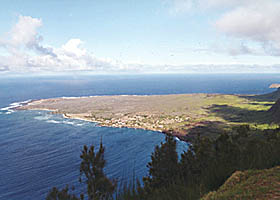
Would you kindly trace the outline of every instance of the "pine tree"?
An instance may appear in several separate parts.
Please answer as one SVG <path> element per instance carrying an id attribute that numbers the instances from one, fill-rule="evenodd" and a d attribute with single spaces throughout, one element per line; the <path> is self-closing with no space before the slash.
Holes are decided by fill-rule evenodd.
<path id="1" fill-rule="evenodd" d="M 49 193 L 46 199 L 47 200 L 83 200 L 82 196 L 81 199 L 74 195 L 75 194 L 70 194 L 69 191 L 68 185 L 66 185 L 66 187 L 60 190 L 55 187 L 53 188 L 52 189 Z"/>
<path id="2" fill-rule="evenodd" d="M 84 183 L 85 182 L 87 186 L 87 191 L 88 197 L 90 200 L 111 199 L 113 194 L 116 187 L 116 182 L 109 179 L 105 175 L 103 170 L 106 162 L 104 158 L 104 153 L 105 149 L 102 144 L 102 141 L 100 144 L 99 151 L 95 154 L 94 150 L 94 146 L 91 146 L 88 150 L 88 148 L 85 144 L 81 157 L 82 161 L 80 165 L 80 182 L 83 182 L 83 176 L 85 179 Z"/>
<path id="3" fill-rule="evenodd" d="M 165 143 L 161 143 L 161 146 L 156 146 L 154 151 L 151 156 L 151 162 L 149 162 L 147 166 L 149 169 L 149 176 L 143 178 L 144 184 L 146 189 L 151 188 L 149 189 L 153 189 L 165 187 L 169 185 L 177 178 L 179 166 L 178 165 L 178 156 L 176 150 L 176 142 L 173 138 L 172 136 L 166 136 Z"/>
<path id="4" fill-rule="evenodd" d="M 97 153 L 94 152 L 94 145 L 89 148 L 85 145 L 83 149 L 80 157 L 82 160 L 80 166 L 80 176 L 79 181 L 87 186 L 87 196 L 89 200 L 102 200 L 113 199 L 113 194 L 116 188 L 116 182 L 111 180 L 107 178 L 103 171 L 106 163 L 104 156 L 105 149 L 101 141 L 99 149 Z M 54 187 L 48 194 L 46 200 L 84 200 L 85 195 L 82 193 L 79 198 L 72 193 L 71 195 L 67 185 L 66 187 L 60 190 Z"/>

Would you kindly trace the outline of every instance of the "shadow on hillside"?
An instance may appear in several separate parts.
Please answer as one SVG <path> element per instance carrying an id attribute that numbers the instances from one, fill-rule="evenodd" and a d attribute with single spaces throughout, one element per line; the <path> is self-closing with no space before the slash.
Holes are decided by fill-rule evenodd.
<path id="1" fill-rule="evenodd" d="M 188 129 L 182 132 L 184 133 L 183 135 L 181 130 L 181 132 L 172 131 L 172 134 L 176 136 L 185 141 L 192 142 L 196 140 L 199 134 L 202 137 L 206 136 L 210 138 L 215 139 L 221 134 L 225 132 L 225 128 L 229 128 L 229 125 L 223 122 L 219 121 L 202 121 L 204 122 L 199 122 L 194 126 L 192 128 L 188 128 Z"/>
<path id="2" fill-rule="evenodd" d="M 261 103 L 251 102 L 253 103 L 249 103 L 247 104 L 253 105 L 257 105 L 266 106 L 270 106 L 274 105 L 274 102 L 268 103 Z"/>
<path id="3" fill-rule="evenodd" d="M 258 95 L 243 95 L 239 97 L 245 98 L 249 100 L 260 102 L 268 101 L 269 102 L 273 102 L 277 101 L 280 97 L 280 89 L 278 89 L 275 91 L 270 93 Z"/>
<path id="4" fill-rule="evenodd" d="M 227 105 L 215 105 L 214 103 L 214 105 L 207 109 L 210 111 L 208 112 L 222 118 L 227 121 L 229 122 L 246 123 L 253 123 L 260 124 L 269 123 L 269 118 L 268 114 L 270 114 L 266 111 L 258 111 L 245 109 L 237 107 L 235 107 Z"/>
<path id="5" fill-rule="evenodd" d="M 192 128 L 188 130 L 188 135 L 191 136 L 196 136 L 199 134 L 202 136 L 206 136 L 214 139 L 219 135 L 223 133 L 224 133 L 225 128 L 229 127 L 228 126 L 226 123 L 218 121 L 207 121 L 203 122 L 199 125 Z"/>

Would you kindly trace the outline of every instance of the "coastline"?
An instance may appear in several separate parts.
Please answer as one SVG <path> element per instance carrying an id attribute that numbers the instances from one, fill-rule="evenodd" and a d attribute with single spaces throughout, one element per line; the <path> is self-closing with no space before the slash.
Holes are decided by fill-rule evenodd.
<path id="1" fill-rule="evenodd" d="M 258 95 L 246 95 L 248 96 L 234 94 L 230 95 L 226 94 L 212 94 L 197 93 L 193 94 L 179 94 L 157 95 L 114 95 L 102 96 L 64 97 L 34 100 L 30 100 L 26 103 L 22 104 L 12 109 L 19 110 L 42 110 L 49 111 L 54 114 L 62 114 L 63 118 L 76 119 L 96 123 L 100 126 L 120 128 L 124 127 L 137 129 L 150 130 L 172 135 L 183 141 L 191 141 L 199 135 L 204 136 L 209 136 L 213 138 L 217 137 L 220 133 L 233 126 L 243 124 L 230 119 L 233 116 L 239 119 L 246 115 L 246 110 L 267 111 L 271 106 L 266 102 L 256 102 L 254 98 Z M 239 109 L 235 114 L 231 113 L 233 108 Z M 266 95 L 259 95 L 259 97 L 269 97 L 272 95 L 268 94 Z"/>
<path id="2" fill-rule="evenodd" d="M 124 95 L 102 96 L 76 97 L 65 97 L 45 99 L 33 100 L 26 104 L 16 108 L 16 110 L 41 110 L 48 111 L 54 114 L 61 114 L 64 118 L 81 120 L 96 123 L 100 126 L 119 128 L 128 128 L 148 130 L 159 132 L 165 134 L 172 135 L 183 141 L 188 141 L 193 140 L 194 136 L 181 131 L 181 127 L 177 128 L 175 124 L 187 123 L 190 130 L 194 125 L 196 126 L 200 124 L 190 122 L 190 116 L 180 115 L 181 107 L 174 113 L 172 113 L 177 104 L 180 105 L 185 98 L 189 99 L 196 98 L 202 99 L 206 97 L 216 96 L 220 94 L 206 94 L 198 93 L 196 94 L 152 95 Z M 118 105 L 127 104 L 127 107 L 133 107 L 124 111 L 120 109 L 109 111 L 109 114 L 114 113 L 112 117 L 103 114 L 108 112 L 102 107 L 96 109 L 103 111 L 98 115 L 96 116 L 87 111 L 93 108 L 86 109 L 86 112 L 81 112 L 79 108 L 82 105 L 88 104 L 87 100 L 93 101 L 99 99 L 99 98 L 104 99 L 110 107 L 112 101 L 118 101 L 118 99 L 129 98 L 129 100 L 121 100 Z M 159 106 L 158 110 L 150 113 L 150 103 L 157 106 L 159 100 L 164 99 L 163 104 L 167 101 L 167 105 L 171 103 L 170 109 L 164 113 L 157 112 L 163 108 L 163 106 Z M 69 112 L 69 107 L 64 108 L 66 102 L 70 102 L 71 107 L 77 107 L 73 111 L 78 113 Z M 146 112 L 143 112 L 143 104 L 148 108 Z M 129 101 L 136 102 L 133 106 L 129 105 Z M 140 105 L 140 109 L 133 111 L 131 110 Z M 80 104 L 80 106 L 74 106 L 81 101 L 87 101 Z M 97 104 L 102 104 L 104 103 L 101 99 Z M 177 101 L 178 97 L 180 101 Z M 58 103 L 62 102 L 62 104 Z"/>
<path id="3" fill-rule="evenodd" d="M 121 95 L 99 96 L 91 96 L 85 97 L 87 96 L 79 97 L 64 97 L 44 99 L 34 100 L 29 100 L 29 102 L 25 104 L 12 108 L 15 110 L 39 110 L 48 111 L 53 114 L 61 114 L 64 118 L 71 119 L 76 119 L 90 122 L 97 123 L 98 126 L 108 127 L 121 128 L 128 128 L 148 130 L 153 131 L 160 132 L 160 133 L 172 135 L 180 140 L 185 142 L 189 141 L 189 137 L 178 132 L 173 131 L 165 129 L 162 125 L 160 128 L 157 128 L 149 126 L 142 126 L 137 124 L 137 119 L 135 123 L 131 124 L 127 124 L 120 121 L 122 120 L 114 120 L 116 121 L 100 119 L 93 118 L 87 113 L 83 113 L 75 114 L 67 112 L 63 112 L 58 109 L 54 109 L 45 107 L 37 107 L 38 105 L 43 104 L 46 102 L 54 102 L 62 100 L 79 100 L 93 98 L 99 98 L 106 97 L 104 98 L 117 97 L 141 97 L 139 98 L 146 97 L 176 96 L 185 95 L 189 96 L 198 95 L 203 95 L 205 94 L 198 93 L 196 94 L 177 94 L 171 95 L 173 94 L 167 95 Z M 139 115 L 134 117 L 139 120 Z M 210 94 L 213 95 L 218 95 L 216 94 Z M 180 120 L 175 119 L 179 122 Z"/>
<path id="4" fill-rule="evenodd" d="M 100 122 L 92 120 L 82 117 L 75 116 L 67 114 L 62 114 L 63 118 L 68 119 L 73 119 L 85 121 L 95 123 L 99 126 L 102 127 L 122 128 L 139 129 L 152 131 L 161 133 L 167 135 L 172 135 L 176 139 L 180 141 L 186 142 L 188 143 L 194 139 L 193 137 L 189 137 L 188 140 L 186 136 L 185 136 L 173 134 L 172 133 L 165 130 L 157 130 L 149 129 L 138 127 L 139 128 L 134 127 L 122 126 L 116 126 L 104 125 L 100 124 Z"/>
<path id="5" fill-rule="evenodd" d="M 101 121 L 93 120 L 90 119 L 82 116 L 77 116 L 73 114 L 64 113 L 62 114 L 63 118 L 70 119 L 74 119 L 81 120 L 89 122 L 97 123 L 98 126 L 105 127 L 123 128 L 129 128 L 138 129 L 149 130 L 163 133 L 165 131 L 163 130 L 147 129 L 146 128 L 138 127 L 134 127 L 122 125 L 123 126 L 119 125 L 120 126 L 114 125 L 107 125 L 102 123 Z M 51 111 L 50 109 L 49 111 Z"/>

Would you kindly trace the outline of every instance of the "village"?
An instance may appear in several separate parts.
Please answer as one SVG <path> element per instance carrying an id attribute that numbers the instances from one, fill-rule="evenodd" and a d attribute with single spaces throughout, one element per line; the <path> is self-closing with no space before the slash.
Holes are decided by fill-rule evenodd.
<path id="1" fill-rule="evenodd" d="M 147 130 L 160 131 L 171 129 L 170 128 L 176 124 L 189 121 L 189 117 L 177 116 L 176 117 L 172 116 L 160 116 L 153 114 L 137 114 L 131 115 L 119 114 L 119 117 L 105 118 L 92 116 L 88 116 L 87 118 L 91 118 L 91 120 L 96 122 L 101 126 L 119 127 L 120 128 L 124 127 L 131 128 L 143 129 Z"/>

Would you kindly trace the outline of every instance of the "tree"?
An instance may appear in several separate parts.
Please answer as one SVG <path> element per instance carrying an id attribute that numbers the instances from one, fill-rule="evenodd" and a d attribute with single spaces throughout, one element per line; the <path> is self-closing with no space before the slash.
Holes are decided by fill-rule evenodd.
<path id="1" fill-rule="evenodd" d="M 85 183 L 87 187 L 87 195 L 89 200 L 102 200 L 113 199 L 113 194 L 116 188 L 116 183 L 114 180 L 112 181 L 106 177 L 103 170 L 105 166 L 106 162 L 104 158 L 104 154 L 105 150 L 101 141 L 99 149 L 97 153 L 94 152 L 94 145 L 89 148 L 85 145 L 80 156 L 82 160 L 80 167 L 80 177 L 79 179 L 80 183 Z M 83 200 L 85 195 L 82 193 L 79 198 L 73 194 L 69 194 L 68 184 L 66 187 L 60 190 L 54 187 L 49 193 L 46 199 L 49 200 Z"/>
<path id="2" fill-rule="evenodd" d="M 105 175 L 103 170 L 106 162 L 104 158 L 104 153 L 105 149 L 102 144 L 102 141 L 100 144 L 99 151 L 95 154 L 94 150 L 94 146 L 92 146 L 88 149 L 89 148 L 85 145 L 81 156 L 80 156 L 82 160 L 80 167 L 80 180 L 81 184 L 83 181 L 82 179 L 84 176 L 85 180 L 84 182 L 87 184 L 87 191 L 88 197 L 90 200 L 103 199 L 111 199 L 113 194 L 116 187 L 116 182 L 109 179 Z"/>
<path id="3" fill-rule="evenodd" d="M 161 143 L 161 146 L 156 146 L 154 151 L 151 156 L 151 162 L 149 162 L 147 166 L 149 169 L 149 176 L 143 178 L 144 184 L 146 189 L 151 188 L 149 189 L 153 189 L 165 187 L 169 185 L 177 178 L 179 166 L 178 165 L 178 156 L 176 150 L 176 142 L 172 136 L 166 136 L 165 143 Z"/>
<path id="4" fill-rule="evenodd" d="M 79 199 L 83 200 L 83 196 L 80 197 L 82 198 L 79 198 L 73 194 L 69 194 L 69 189 L 67 184 L 66 187 L 61 190 L 57 189 L 56 187 L 52 188 L 52 189 L 49 193 L 46 199 L 47 200 L 81 200 Z"/>

